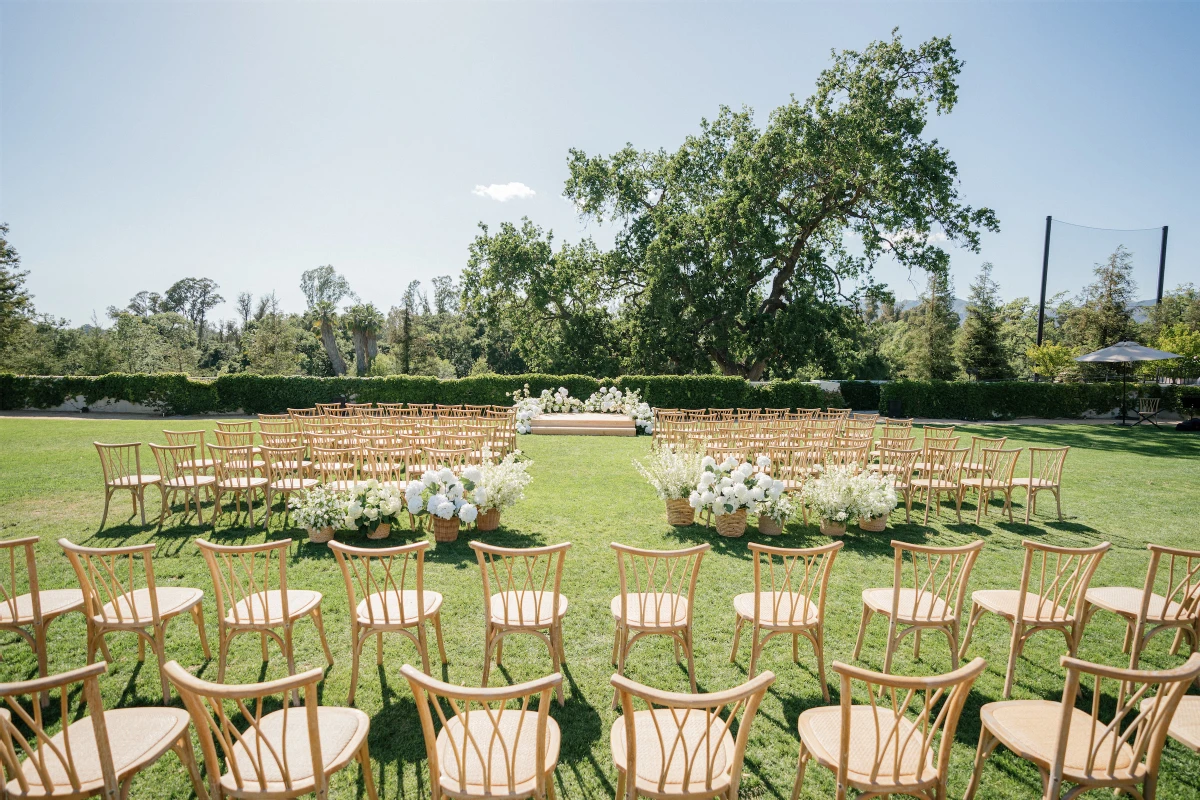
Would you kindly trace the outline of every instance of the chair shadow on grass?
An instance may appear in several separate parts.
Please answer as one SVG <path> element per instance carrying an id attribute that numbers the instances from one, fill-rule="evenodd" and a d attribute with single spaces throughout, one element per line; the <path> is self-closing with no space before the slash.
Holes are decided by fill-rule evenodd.
<path id="1" fill-rule="evenodd" d="M 1002 427 L 1006 435 L 1013 439 L 1039 446 L 1069 446 L 1080 449 L 1122 451 L 1142 456 L 1185 457 L 1200 457 L 1200 436 L 1177 432 L 1167 426 L 1157 429 L 1147 425 L 1123 427 L 1115 424 L 1102 425 L 1058 425 L 1038 426 L 1016 425 Z M 986 425 L 986 430 L 994 432 L 998 428 Z"/>

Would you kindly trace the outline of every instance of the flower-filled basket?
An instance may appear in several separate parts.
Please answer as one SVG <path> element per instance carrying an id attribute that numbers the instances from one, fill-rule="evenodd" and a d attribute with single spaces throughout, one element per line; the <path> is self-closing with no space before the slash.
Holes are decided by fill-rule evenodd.
<path id="1" fill-rule="evenodd" d="M 432 523 L 435 541 L 442 542 L 456 541 L 461 523 L 471 524 L 478 517 L 478 507 L 466 499 L 473 496 L 476 483 L 466 476 L 473 468 L 467 468 L 461 478 L 448 468 L 442 468 L 426 471 L 420 480 L 410 481 L 405 488 L 405 501 L 410 513 L 416 516 L 428 516 Z M 479 472 L 475 468 L 473 476 Z"/>
<path id="2" fill-rule="evenodd" d="M 399 490 L 390 484 L 382 483 L 375 479 L 370 479 L 357 485 L 349 501 L 343 526 L 348 529 L 367 528 L 367 539 L 378 540 L 386 539 L 390 535 L 391 529 L 404 509 L 403 496 Z"/>
<path id="3" fill-rule="evenodd" d="M 501 462 L 493 462 L 485 452 L 486 460 L 479 469 L 469 468 L 463 472 L 464 479 L 474 483 L 473 498 L 478 511 L 476 522 L 477 529 L 482 532 L 494 531 L 499 525 L 501 510 L 512 506 L 524 498 L 524 491 L 533 478 L 527 473 L 531 461 L 518 452 L 507 455 Z"/>
<path id="4" fill-rule="evenodd" d="M 690 495 L 697 490 L 701 477 L 705 472 L 702 462 L 703 455 L 696 449 L 663 444 L 653 448 L 649 457 L 644 462 L 634 461 L 635 468 L 649 483 L 661 500 L 665 501 L 667 520 L 672 526 L 687 526 L 693 524 L 696 509 L 689 500 Z"/>
<path id="5" fill-rule="evenodd" d="M 321 485 L 317 485 L 307 490 L 292 495 L 288 504 L 293 516 L 297 523 L 307 529 L 310 542 L 327 543 L 334 539 L 335 527 L 344 524 L 350 504 L 350 493 L 337 491 Z"/>
<path id="6" fill-rule="evenodd" d="M 770 460 L 765 457 L 760 458 L 758 464 L 740 463 L 732 457 L 727 457 L 720 465 L 710 456 L 705 456 L 701 463 L 703 470 L 697 489 L 690 494 L 689 501 L 693 508 L 707 512 L 711 515 L 718 534 L 732 539 L 744 535 L 748 513 L 764 501 L 775 482 L 769 472 Z"/>
<path id="7" fill-rule="evenodd" d="M 841 536 L 845 534 L 847 522 L 852 519 L 857 510 L 856 488 L 853 479 L 857 471 L 846 467 L 830 467 L 822 472 L 820 476 L 807 482 L 804 492 L 804 502 L 810 511 L 819 518 L 821 533 L 830 536 Z"/>
<path id="8" fill-rule="evenodd" d="M 894 484 L 894 477 L 870 472 L 861 472 L 852 479 L 855 495 L 855 512 L 858 518 L 858 526 L 861 530 L 871 532 L 883 532 L 886 528 L 888 517 L 898 504 L 898 499 Z"/>

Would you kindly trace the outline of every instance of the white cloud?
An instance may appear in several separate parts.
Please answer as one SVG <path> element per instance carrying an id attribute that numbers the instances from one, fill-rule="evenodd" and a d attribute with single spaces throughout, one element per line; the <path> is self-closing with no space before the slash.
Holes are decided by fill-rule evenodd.
<path id="1" fill-rule="evenodd" d="M 476 185 L 472 191 L 474 195 L 485 197 L 501 202 L 506 202 L 511 199 L 526 199 L 532 197 L 536 194 L 535 190 L 520 182 L 511 182 L 506 184 Z"/>

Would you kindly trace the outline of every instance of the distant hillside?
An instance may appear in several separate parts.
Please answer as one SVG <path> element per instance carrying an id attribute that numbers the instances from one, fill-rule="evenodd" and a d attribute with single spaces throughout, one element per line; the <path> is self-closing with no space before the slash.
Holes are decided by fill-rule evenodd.
<path id="1" fill-rule="evenodd" d="M 1150 307 L 1155 306 L 1155 300 L 1150 299 L 1136 300 L 1132 305 L 1132 314 L 1134 321 L 1140 324 L 1148 320 Z M 952 301 L 952 307 L 959 317 L 960 322 L 965 319 L 967 302 L 956 297 Z M 920 301 L 910 299 L 897 302 L 896 307 L 897 313 L 916 307 Z M 1049 308 L 1045 311 L 1049 319 L 1055 315 L 1053 309 Z"/>

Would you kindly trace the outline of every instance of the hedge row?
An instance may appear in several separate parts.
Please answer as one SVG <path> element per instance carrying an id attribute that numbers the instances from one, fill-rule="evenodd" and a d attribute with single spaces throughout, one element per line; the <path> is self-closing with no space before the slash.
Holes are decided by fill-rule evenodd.
<path id="1" fill-rule="evenodd" d="M 1008 419 L 1023 417 L 1052 418 L 1079 418 L 1091 414 L 1106 414 L 1121 407 L 1121 383 L 1058 383 L 1017 381 L 995 382 L 905 381 L 882 384 L 878 407 L 887 412 L 889 401 L 900 401 L 900 415 L 933 418 L 954 418 L 975 420 Z M 1184 396 L 1200 397 L 1200 387 L 1148 384 L 1127 384 L 1127 408 L 1135 409 L 1137 396 L 1160 397 L 1162 410 L 1178 410 Z"/>
<path id="2" fill-rule="evenodd" d="M 107 399 L 141 404 L 174 416 L 241 411 L 248 413 L 272 413 L 345 399 L 361 402 L 457 403 L 510 405 L 512 393 L 527 385 L 532 394 L 565 386 L 574 397 L 586 398 L 604 384 L 638 389 L 645 401 L 657 407 L 695 408 L 714 407 L 812 407 L 841 405 L 840 396 L 827 396 L 818 386 L 804 381 L 777 381 L 755 385 L 736 377 L 708 376 L 628 376 L 609 381 L 581 375 L 550 375 L 478 376 L 446 381 L 426 376 L 352 377 L 329 378 L 251 375 L 245 374 L 224 376 L 211 380 L 193 380 L 182 374 L 133 375 L 117 373 L 95 377 L 21 376 L 0 373 L 0 409 L 53 408 L 80 395 L 88 405 Z"/>
<path id="3" fill-rule="evenodd" d="M 845 401 L 845 405 L 856 411 L 874 411 L 880 409 L 880 396 L 882 384 L 873 382 L 861 381 L 842 381 L 839 386 L 840 392 Z"/>

